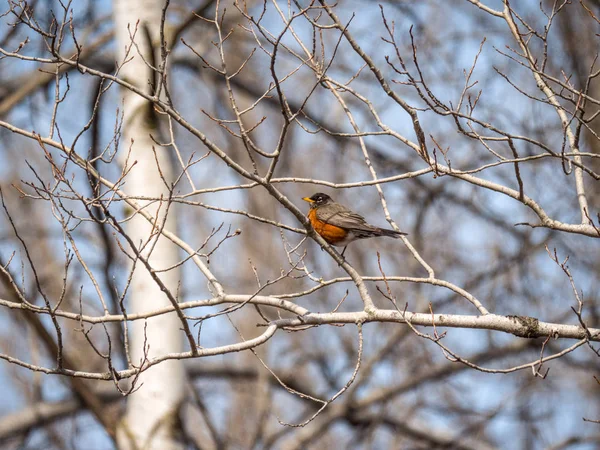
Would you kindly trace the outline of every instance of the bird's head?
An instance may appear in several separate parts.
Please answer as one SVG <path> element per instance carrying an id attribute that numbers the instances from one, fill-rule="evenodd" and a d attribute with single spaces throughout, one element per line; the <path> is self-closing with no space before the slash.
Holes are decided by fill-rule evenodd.
<path id="1" fill-rule="evenodd" d="M 332 200 L 327 194 L 321 193 L 316 193 L 310 197 L 304 197 L 303 200 L 309 203 L 311 208 L 322 206 L 333 201 Z"/>

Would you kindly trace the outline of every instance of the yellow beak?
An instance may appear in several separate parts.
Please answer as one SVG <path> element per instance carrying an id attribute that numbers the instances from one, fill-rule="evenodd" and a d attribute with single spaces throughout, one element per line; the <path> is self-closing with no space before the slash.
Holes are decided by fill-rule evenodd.
<path id="1" fill-rule="evenodd" d="M 301 199 L 309 203 L 314 203 L 315 201 L 308 197 L 305 197 Z"/>

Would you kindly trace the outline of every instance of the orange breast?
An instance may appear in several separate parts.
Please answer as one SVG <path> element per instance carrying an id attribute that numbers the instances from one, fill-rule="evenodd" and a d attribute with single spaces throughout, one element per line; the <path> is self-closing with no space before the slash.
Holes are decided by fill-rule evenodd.
<path id="1" fill-rule="evenodd" d="M 312 225 L 316 232 L 320 235 L 330 244 L 335 244 L 345 239 L 347 231 L 342 228 L 321 221 L 317 218 L 315 209 L 311 209 L 308 214 L 308 217 Z"/>

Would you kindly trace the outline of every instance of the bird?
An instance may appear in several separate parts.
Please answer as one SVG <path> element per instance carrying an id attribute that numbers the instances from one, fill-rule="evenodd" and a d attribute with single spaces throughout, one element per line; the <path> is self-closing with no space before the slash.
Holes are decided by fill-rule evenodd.
<path id="1" fill-rule="evenodd" d="M 329 195 L 322 193 L 316 193 L 310 197 L 303 197 L 302 199 L 310 204 L 310 209 L 307 216 L 313 228 L 328 244 L 344 248 L 341 254 L 342 258 L 348 244 L 356 240 L 374 237 L 385 236 L 394 238 L 398 238 L 408 234 L 403 232 L 390 229 L 381 228 L 368 224 L 363 216 L 336 202 Z"/>

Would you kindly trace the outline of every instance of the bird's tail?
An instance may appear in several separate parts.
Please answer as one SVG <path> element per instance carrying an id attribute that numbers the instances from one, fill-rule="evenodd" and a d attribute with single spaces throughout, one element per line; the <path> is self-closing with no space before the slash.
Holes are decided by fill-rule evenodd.
<path id="1" fill-rule="evenodd" d="M 402 236 L 409 234 L 407 233 L 390 229 L 386 229 L 378 228 L 377 227 L 376 232 L 379 236 L 385 236 L 394 238 L 398 238 Z"/>
<path id="2" fill-rule="evenodd" d="M 370 228 L 372 229 L 366 230 L 362 230 L 356 233 L 360 239 L 362 237 L 384 236 L 388 237 L 397 238 L 409 234 L 407 233 L 390 229 L 386 229 L 375 227 Z"/>

